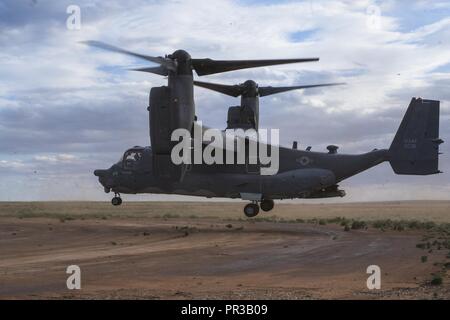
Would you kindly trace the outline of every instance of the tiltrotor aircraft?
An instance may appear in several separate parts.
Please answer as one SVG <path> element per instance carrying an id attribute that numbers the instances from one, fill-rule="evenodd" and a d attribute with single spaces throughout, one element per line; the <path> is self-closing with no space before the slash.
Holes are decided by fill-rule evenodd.
<path id="1" fill-rule="evenodd" d="M 275 199 L 343 197 L 346 193 L 337 186 L 339 182 L 388 160 L 395 174 L 414 175 L 426 175 L 440 173 L 438 166 L 439 145 L 443 142 L 439 137 L 439 101 L 416 98 L 412 99 L 393 141 L 388 149 L 375 150 L 359 155 L 338 154 L 336 146 L 330 145 L 327 152 L 314 152 L 309 149 L 299 151 L 295 142 L 292 148 L 279 147 L 279 171 L 272 175 L 261 175 L 263 165 L 258 162 L 252 163 L 247 156 L 242 164 L 174 164 L 170 153 L 177 142 L 171 141 L 171 134 L 177 129 L 185 129 L 191 132 L 195 131 L 196 122 L 193 87 L 197 85 L 236 97 L 241 96 L 241 106 L 229 107 L 227 128 L 258 129 L 259 108 L 258 97 L 291 90 L 317 86 L 337 85 L 337 83 L 306 86 L 284 87 L 260 87 L 253 81 L 249 80 L 240 85 L 231 86 L 193 81 L 193 70 L 200 76 L 248 68 L 291 63 L 317 61 L 318 58 L 272 60 L 217 60 L 192 58 L 186 51 L 178 50 L 164 58 L 138 54 L 96 41 L 87 41 L 89 45 L 143 59 L 158 64 L 157 67 L 143 68 L 134 70 L 148 72 L 168 77 L 168 85 L 151 89 L 148 105 L 151 147 L 133 147 L 125 152 L 122 159 L 107 169 L 93 171 L 106 191 L 116 193 L 111 204 L 120 205 L 122 201 L 119 193 L 130 194 L 147 193 L 188 195 L 193 196 L 239 198 L 251 202 L 244 207 L 246 217 L 255 217 L 261 210 L 269 211 L 273 208 Z M 208 144 L 202 141 L 201 148 L 206 148 Z M 244 137 L 246 149 L 249 140 Z"/>

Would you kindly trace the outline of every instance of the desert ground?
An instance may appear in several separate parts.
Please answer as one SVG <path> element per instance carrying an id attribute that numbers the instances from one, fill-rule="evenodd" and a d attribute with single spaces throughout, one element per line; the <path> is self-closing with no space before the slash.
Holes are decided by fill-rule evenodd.
<path id="1" fill-rule="evenodd" d="M 276 204 L 275 209 L 267 213 L 262 212 L 256 218 L 246 219 L 242 212 L 244 202 L 125 202 L 119 207 L 113 207 L 107 202 L 0 202 L 0 299 L 243 299 L 450 299 L 450 201 L 414 201 L 402 202 L 336 204 Z M 68 290 L 66 286 L 66 267 L 77 264 L 81 269 L 81 290 Z M 381 289 L 368 290 L 366 283 L 368 276 L 366 269 L 370 264 L 381 267 Z"/>

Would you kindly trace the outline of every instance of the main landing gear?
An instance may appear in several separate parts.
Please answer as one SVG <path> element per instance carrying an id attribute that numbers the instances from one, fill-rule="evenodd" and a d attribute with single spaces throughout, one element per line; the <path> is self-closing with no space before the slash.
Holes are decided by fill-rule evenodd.
<path id="1" fill-rule="evenodd" d="M 113 197 L 111 201 L 111 202 L 113 206 L 118 206 L 122 204 L 122 200 L 119 193 L 115 193 L 114 199 Z"/>
<path id="2" fill-rule="evenodd" d="M 260 206 L 263 211 L 267 212 L 273 209 L 274 207 L 274 201 L 269 199 L 265 199 L 261 202 Z"/>
<path id="3" fill-rule="evenodd" d="M 244 213 L 248 218 L 254 217 L 258 215 L 260 207 L 261 207 L 262 210 L 266 212 L 272 210 L 274 206 L 274 201 L 269 199 L 265 199 L 261 201 L 259 206 L 257 201 L 253 201 L 252 203 L 247 204 L 244 208 Z"/>
<path id="4" fill-rule="evenodd" d="M 259 207 L 257 203 L 258 202 L 254 202 L 254 203 L 247 204 L 244 208 L 244 213 L 247 217 L 252 218 L 250 217 L 255 217 L 259 212 Z"/>

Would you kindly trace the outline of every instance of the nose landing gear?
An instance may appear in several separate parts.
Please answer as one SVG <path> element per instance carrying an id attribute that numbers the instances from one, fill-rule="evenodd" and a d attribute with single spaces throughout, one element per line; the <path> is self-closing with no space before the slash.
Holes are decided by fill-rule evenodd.
<path id="1" fill-rule="evenodd" d="M 122 198 L 121 200 L 120 194 L 116 193 L 115 194 L 114 198 L 112 198 L 111 202 L 113 206 L 118 206 L 122 204 Z"/>

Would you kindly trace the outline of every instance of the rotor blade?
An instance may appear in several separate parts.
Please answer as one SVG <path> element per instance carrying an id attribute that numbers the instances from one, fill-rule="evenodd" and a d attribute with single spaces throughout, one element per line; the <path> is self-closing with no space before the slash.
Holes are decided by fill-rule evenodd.
<path id="1" fill-rule="evenodd" d="M 269 86 L 265 87 L 260 87 L 258 88 L 259 96 L 261 97 L 279 93 L 288 91 L 293 90 L 310 88 L 332 86 L 343 85 L 347 83 L 328 83 L 326 84 L 306 85 L 299 86 L 279 87 L 273 87 Z"/>
<path id="2" fill-rule="evenodd" d="M 192 65 L 196 72 L 199 76 L 212 74 L 225 72 L 242 69 L 258 67 L 284 64 L 304 62 L 318 61 L 320 58 L 304 58 L 302 59 L 289 59 L 267 60 L 223 60 L 201 59 L 192 59 Z"/>
<path id="3" fill-rule="evenodd" d="M 132 71 L 136 71 L 152 73 L 164 76 L 166 76 L 168 75 L 168 71 L 166 67 L 162 66 L 157 66 L 159 67 L 140 68 L 132 69 L 128 69 Z"/>
<path id="4" fill-rule="evenodd" d="M 155 57 L 136 53 L 119 48 L 102 42 L 90 40 L 91 41 L 83 41 L 82 43 L 105 50 L 119 53 L 128 55 L 142 59 L 159 64 L 165 67 L 170 70 L 176 70 L 175 64 L 172 60 L 161 57 Z"/>
<path id="5" fill-rule="evenodd" d="M 211 90 L 219 92 L 223 94 L 231 96 L 236 97 L 240 96 L 245 88 L 241 87 L 243 86 L 235 85 L 225 85 L 213 83 L 202 82 L 198 81 L 194 81 L 194 85 L 205 88 Z"/>

